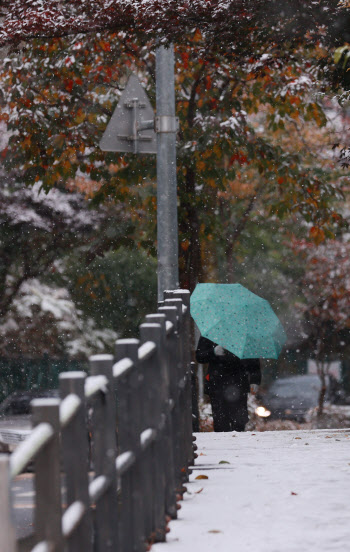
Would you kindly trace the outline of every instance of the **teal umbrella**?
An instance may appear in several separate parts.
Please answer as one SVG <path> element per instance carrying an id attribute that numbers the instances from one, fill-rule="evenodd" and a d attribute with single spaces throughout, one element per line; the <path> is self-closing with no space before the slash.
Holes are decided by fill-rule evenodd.
<path id="1" fill-rule="evenodd" d="M 253 358 L 272 358 L 277 359 L 286 340 L 286 336 L 282 325 L 270 306 L 269 302 L 251 292 L 240 284 L 215 284 L 207 283 L 197 285 L 191 297 L 191 314 L 203 336 L 220 345 L 242 359 Z"/>

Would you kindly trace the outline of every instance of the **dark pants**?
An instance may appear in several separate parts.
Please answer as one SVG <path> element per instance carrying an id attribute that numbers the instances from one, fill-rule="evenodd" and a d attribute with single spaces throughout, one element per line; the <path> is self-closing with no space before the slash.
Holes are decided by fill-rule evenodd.
<path id="1" fill-rule="evenodd" d="M 240 432 L 244 431 L 246 423 L 248 422 L 247 393 L 236 387 L 228 386 L 220 391 L 218 390 L 214 393 L 210 395 L 215 432 L 223 432 L 236 431 Z"/>

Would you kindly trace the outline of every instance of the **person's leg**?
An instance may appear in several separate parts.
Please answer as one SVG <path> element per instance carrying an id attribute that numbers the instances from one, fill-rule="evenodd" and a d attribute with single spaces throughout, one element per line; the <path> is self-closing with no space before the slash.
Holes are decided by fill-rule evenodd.
<path id="1" fill-rule="evenodd" d="M 246 423 L 248 422 L 247 395 L 237 384 L 231 384 L 226 386 L 224 391 L 223 406 L 225 419 L 229 421 L 230 431 L 244 431 Z"/>
<path id="2" fill-rule="evenodd" d="M 243 432 L 247 423 L 249 418 L 248 414 L 247 401 L 247 394 L 242 393 L 238 401 L 235 402 L 230 405 L 230 417 L 231 429 L 232 431 Z"/>
<path id="3" fill-rule="evenodd" d="M 212 409 L 213 418 L 214 426 L 214 431 L 217 432 L 231 431 L 230 417 L 226 407 L 225 406 L 225 402 L 223 397 L 217 394 L 209 396 L 210 398 Z"/>

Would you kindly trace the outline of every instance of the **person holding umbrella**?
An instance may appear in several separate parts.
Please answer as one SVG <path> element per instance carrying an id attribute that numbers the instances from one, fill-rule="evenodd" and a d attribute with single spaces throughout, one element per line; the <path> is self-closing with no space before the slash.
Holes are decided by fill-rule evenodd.
<path id="1" fill-rule="evenodd" d="M 205 388 L 212 404 L 214 431 L 244 431 L 248 419 L 247 398 L 251 385 L 259 385 L 261 381 L 260 358 L 277 358 L 286 340 L 286 336 L 283 327 L 267 301 L 254 294 L 239 284 L 198 284 L 191 297 L 191 314 L 202 334 L 197 347 L 196 356 L 197 362 L 210 364 Z"/>
<path id="2" fill-rule="evenodd" d="M 248 418 L 247 398 L 251 386 L 261 384 L 261 378 L 260 359 L 241 360 L 232 353 L 221 346 L 202 336 L 199 341 L 196 353 L 196 361 L 202 364 L 209 363 L 206 379 L 205 391 L 209 396 L 211 404 L 215 432 L 236 431 L 240 432 L 244 431 Z"/>

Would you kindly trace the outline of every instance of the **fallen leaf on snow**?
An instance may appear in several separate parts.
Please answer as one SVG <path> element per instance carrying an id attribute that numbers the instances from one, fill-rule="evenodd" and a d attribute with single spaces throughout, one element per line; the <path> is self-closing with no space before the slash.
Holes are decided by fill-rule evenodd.
<path id="1" fill-rule="evenodd" d="M 204 475 L 198 475 L 195 479 L 197 480 L 208 479 L 208 476 Z"/>
<path id="2" fill-rule="evenodd" d="M 223 460 L 222 460 L 218 463 L 221 464 L 230 464 L 230 462 Z"/>
<path id="3" fill-rule="evenodd" d="M 222 533 L 222 531 L 218 530 L 209 530 L 208 533 Z"/>
<path id="4" fill-rule="evenodd" d="M 197 491 L 195 491 L 195 494 L 198 494 L 202 492 L 203 490 L 203 488 L 202 488 Z"/>
<path id="5" fill-rule="evenodd" d="M 298 494 L 292 491 L 291 494 L 291 495 L 295 496 Z"/>

